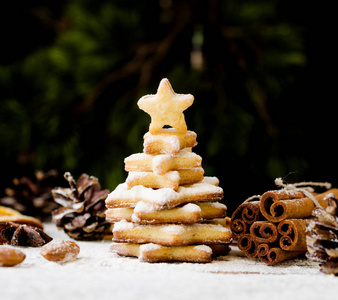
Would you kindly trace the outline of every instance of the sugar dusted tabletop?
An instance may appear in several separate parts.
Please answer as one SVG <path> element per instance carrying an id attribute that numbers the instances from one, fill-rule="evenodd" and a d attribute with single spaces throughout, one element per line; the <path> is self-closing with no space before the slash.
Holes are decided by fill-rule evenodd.
<path id="1" fill-rule="evenodd" d="M 59 264 L 45 260 L 39 253 L 39 248 L 20 248 L 27 255 L 26 259 L 22 264 L 15 267 L 0 267 L 0 299 L 12 300 L 23 299 L 27 300 L 46 299 L 51 300 L 58 299 L 96 299 L 148 299 L 161 300 L 190 299 L 194 300 L 205 299 L 261 299 L 327 299 L 338 294 L 338 277 L 322 274 L 317 264 L 305 259 L 296 259 L 273 266 L 268 266 L 254 259 L 247 259 L 234 245 L 229 255 L 221 257 L 208 264 L 182 263 L 157 263 L 153 264 L 140 262 L 136 259 L 121 257 L 109 252 L 110 240 L 96 242 L 77 242 L 81 249 L 77 260 L 63 264 Z M 62 231 L 58 231 L 54 224 L 45 224 L 45 231 L 56 239 L 69 239 Z"/>

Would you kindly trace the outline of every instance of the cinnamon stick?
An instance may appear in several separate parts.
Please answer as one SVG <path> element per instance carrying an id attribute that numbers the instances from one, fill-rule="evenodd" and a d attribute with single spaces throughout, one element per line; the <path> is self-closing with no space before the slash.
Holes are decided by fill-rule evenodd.
<path id="1" fill-rule="evenodd" d="M 286 251 L 274 246 L 271 244 L 260 244 L 258 247 L 257 251 L 257 255 L 260 260 L 265 263 L 269 265 L 271 265 L 285 261 L 299 256 L 304 255 L 304 251 Z"/>
<path id="2" fill-rule="evenodd" d="M 259 243 L 272 243 L 277 241 L 280 235 L 275 224 L 267 221 L 258 221 L 253 223 L 250 229 L 250 234 L 253 239 Z"/>
<path id="3" fill-rule="evenodd" d="M 260 207 L 259 209 L 260 202 L 258 201 L 253 201 L 251 202 L 243 203 L 236 209 L 232 215 L 231 220 L 231 228 L 235 237 L 240 235 L 242 234 L 249 233 L 251 224 L 252 224 L 261 218 Z"/>
<path id="4" fill-rule="evenodd" d="M 267 264 L 269 263 L 268 254 L 271 246 L 268 244 L 260 244 L 258 247 L 257 251 L 257 255 L 259 259 L 263 262 Z"/>
<path id="5" fill-rule="evenodd" d="M 307 250 L 306 237 L 306 224 L 308 221 L 308 219 L 286 219 L 278 224 L 278 232 L 282 235 L 279 241 L 281 249 L 289 251 L 304 251 L 304 254 Z"/>
<path id="6" fill-rule="evenodd" d="M 286 219 L 301 218 L 307 218 L 311 216 L 312 212 L 315 207 L 313 200 L 308 197 L 304 197 L 304 195 L 301 191 L 293 190 L 277 190 L 275 191 L 269 191 L 263 194 L 260 201 L 260 210 L 264 217 L 268 220 L 272 222 L 280 222 Z M 327 203 L 324 199 L 327 194 L 332 193 L 338 198 L 338 189 L 331 189 L 321 194 L 315 194 L 313 195 L 319 203 L 319 204 L 325 208 L 327 207 Z"/>
<path id="7" fill-rule="evenodd" d="M 243 251 L 248 258 L 255 258 L 257 255 L 257 251 L 259 243 L 253 239 L 250 235 L 251 234 L 243 234 L 238 237 L 237 245 L 240 250 Z"/>

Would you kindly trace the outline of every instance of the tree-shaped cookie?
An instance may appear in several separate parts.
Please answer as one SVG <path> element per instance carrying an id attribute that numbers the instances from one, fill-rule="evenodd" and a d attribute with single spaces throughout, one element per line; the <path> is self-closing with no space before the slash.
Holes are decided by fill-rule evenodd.
<path id="1" fill-rule="evenodd" d="M 138 102 L 139 107 L 151 116 L 151 123 L 148 131 L 144 136 L 143 153 L 132 154 L 125 159 L 125 169 L 128 173 L 126 181 L 118 186 L 108 196 L 106 200 L 106 221 L 113 223 L 113 243 L 110 247 L 111 251 L 123 256 L 136 256 L 141 261 L 152 262 L 175 261 L 198 262 L 210 262 L 213 256 L 228 254 L 232 235 L 229 221 L 226 217 L 226 206 L 216 201 L 223 199 L 223 192 L 216 177 L 204 177 L 204 170 L 201 165 L 203 159 L 191 150 L 196 144 L 196 133 L 187 129 L 183 112 L 193 103 L 194 97 L 189 94 L 178 94 L 173 91 L 168 79 L 162 79 L 156 94 L 142 97 Z"/>

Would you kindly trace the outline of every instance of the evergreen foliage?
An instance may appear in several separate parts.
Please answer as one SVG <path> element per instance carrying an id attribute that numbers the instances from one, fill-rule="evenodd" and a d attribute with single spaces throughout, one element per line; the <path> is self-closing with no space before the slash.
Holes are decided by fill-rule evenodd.
<path id="1" fill-rule="evenodd" d="M 202 156 L 206 175 L 219 177 L 230 211 L 246 198 L 273 186 L 273 179 L 294 172 L 293 180 L 314 180 L 323 178 L 303 178 L 311 173 L 311 159 L 299 149 L 306 130 L 297 117 L 302 104 L 299 93 L 292 94 L 308 66 L 304 25 L 296 22 L 289 10 L 293 3 L 275 0 L 241 1 L 230 0 L 190 1 L 167 0 L 111 1 L 74 0 L 49 2 L 41 0 L 33 4 L 13 7 L 7 21 L 20 9 L 22 22 L 15 21 L 17 39 L 8 34 L 7 46 L 2 49 L 0 71 L 0 138 L 2 172 L 1 187 L 8 186 L 12 178 L 41 169 L 45 170 L 57 168 L 61 174 L 69 170 L 76 178 L 83 172 L 98 177 L 103 187 L 112 190 L 119 183 L 125 181 L 124 158 L 130 154 L 142 151 L 143 135 L 148 130 L 149 116 L 138 109 L 136 102 L 143 95 L 156 92 L 160 80 L 167 76 L 176 92 L 194 94 L 194 105 L 185 112 L 188 128 L 197 133 L 199 144 L 194 151 Z"/>

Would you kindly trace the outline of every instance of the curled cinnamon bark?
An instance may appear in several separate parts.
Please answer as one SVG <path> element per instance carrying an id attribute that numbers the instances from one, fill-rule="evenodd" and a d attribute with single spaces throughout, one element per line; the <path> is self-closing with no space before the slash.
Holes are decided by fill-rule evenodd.
<path id="1" fill-rule="evenodd" d="M 261 215 L 259 207 L 260 203 L 259 201 L 251 201 L 253 202 L 249 202 L 241 204 L 235 211 L 232 215 L 231 220 L 231 228 L 235 237 L 240 235 L 242 234 L 249 233 L 251 224 L 252 224 L 261 218 Z"/>
<path id="2" fill-rule="evenodd" d="M 278 247 L 275 247 L 271 244 L 260 244 L 258 247 L 257 251 L 257 255 L 260 260 L 265 263 L 269 265 L 271 265 L 285 261 L 299 256 L 304 255 L 304 251 L 287 251 L 283 250 Z"/>
<path id="3" fill-rule="evenodd" d="M 253 239 L 259 243 L 272 243 L 278 240 L 279 236 L 278 229 L 277 231 L 277 226 L 273 223 L 266 221 L 258 221 L 254 223 L 253 223 L 250 229 L 250 234 Z"/>
<path id="4" fill-rule="evenodd" d="M 291 251 L 302 251 L 307 252 L 306 235 L 306 227 L 307 219 L 287 219 L 278 224 L 278 232 L 282 235 L 279 241 L 281 249 Z"/>
<path id="5" fill-rule="evenodd" d="M 315 206 L 312 199 L 305 197 L 301 191 L 293 190 L 278 190 L 274 191 L 269 191 L 263 194 L 260 201 L 260 208 L 261 212 L 266 219 L 272 222 L 280 222 L 286 219 L 299 218 L 306 218 L 310 217 Z M 324 199 L 327 194 L 332 193 L 338 198 L 338 189 L 330 189 L 324 193 L 318 194 L 314 194 L 314 196 L 321 206 L 327 207 L 327 203 Z"/>
<path id="6" fill-rule="evenodd" d="M 268 255 L 271 245 L 267 244 L 260 244 L 258 247 L 257 251 L 257 255 L 259 259 L 263 262 L 267 264 L 269 264 L 269 260 Z"/>
<path id="7" fill-rule="evenodd" d="M 253 239 L 250 235 L 251 234 L 243 234 L 238 237 L 237 245 L 240 250 L 243 251 L 248 258 L 255 258 L 257 255 L 257 251 L 259 243 Z"/>

